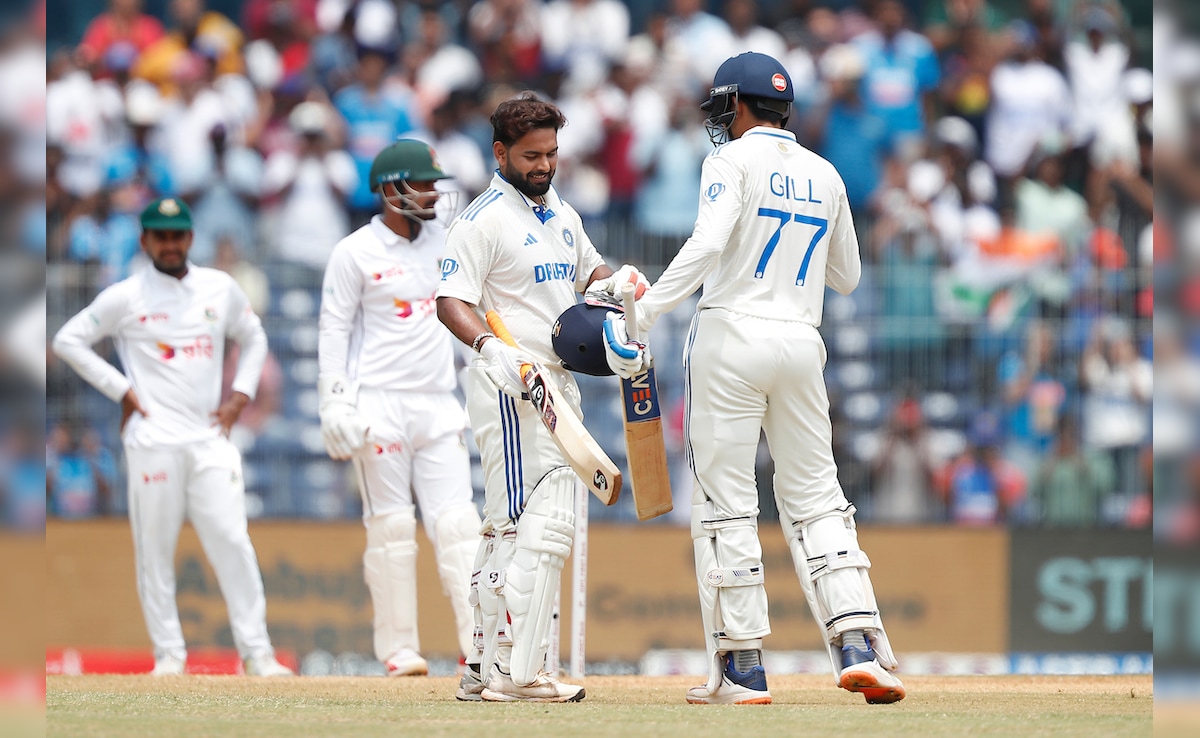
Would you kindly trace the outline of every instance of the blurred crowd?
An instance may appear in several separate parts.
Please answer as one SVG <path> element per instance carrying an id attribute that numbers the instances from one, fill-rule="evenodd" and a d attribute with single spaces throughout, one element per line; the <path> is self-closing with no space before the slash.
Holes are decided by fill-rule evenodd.
<path id="1" fill-rule="evenodd" d="M 1144 527 L 1151 522 L 1151 427 L 1153 274 L 1152 103 L 1148 18 L 1132 18 L 1116 0 L 668 0 L 648 5 L 610 0 L 246 0 L 220 13 L 199 0 L 170 0 L 165 18 L 145 14 L 140 0 L 111 0 L 76 41 L 51 50 L 47 60 L 45 225 L 30 238 L 48 261 L 50 330 L 140 263 L 136 214 L 151 198 L 173 194 L 191 203 L 197 229 L 192 259 L 234 273 L 269 326 L 312 315 L 322 268 L 335 243 L 377 209 L 365 177 L 374 153 L 398 136 L 423 138 L 435 147 L 464 206 L 485 187 L 493 167 L 489 115 L 498 102 L 523 89 L 536 89 L 566 112 L 556 187 L 580 212 L 601 252 L 657 275 L 693 229 L 702 158 L 711 150 L 698 107 L 721 60 L 747 49 L 777 56 L 791 73 L 798 99 L 788 125 L 801 142 L 833 162 L 845 180 L 862 244 L 865 280 L 853 297 L 832 296 L 822 331 L 831 350 L 828 377 L 843 484 L 866 522 Z M 90 397 L 63 367 L 50 365 L 47 493 L 52 514 L 76 516 L 117 512 L 122 496 L 110 408 Z M 274 355 L 249 435 L 270 434 L 272 416 L 286 415 L 292 383 L 309 367 L 295 332 L 284 347 L 272 335 Z M 684 390 L 672 354 L 682 328 L 668 320 L 656 344 L 665 396 L 678 407 Z M 1169 470 L 1194 487 L 1199 474 L 1180 463 Z M 764 508 L 770 508 L 770 469 L 761 468 Z M 1197 404 L 1196 385 L 1181 381 L 1190 407 Z M 1185 335 L 1175 342 L 1181 362 L 1191 355 Z M 354 512 L 336 505 L 318 507 L 334 517 Z"/>

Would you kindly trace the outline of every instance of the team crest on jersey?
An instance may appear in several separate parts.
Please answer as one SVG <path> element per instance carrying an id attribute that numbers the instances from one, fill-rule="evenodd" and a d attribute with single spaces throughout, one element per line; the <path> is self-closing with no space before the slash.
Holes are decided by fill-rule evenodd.
<path id="1" fill-rule="evenodd" d="M 213 322 L 217 320 L 217 314 L 215 310 L 210 307 L 206 307 L 204 315 L 207 321 Z"/>
<path id="2" fill-rule="evenodd" d="M 711 202 L 715 202 L 716 198 L 722 194 L 725 190 L 725 185 L 719 182 L 715 182 L 708 187 L 705 191 L 705 195 Z"/>
<path id="3" fill-rule="evenodd" d="M 564 241 L 569 248 L 574 248 L 575 242 L 573 234 L 569 229 L 564 227 L 562 231 L 562 236 Z"/>
<path id="4" fill-rule="evenodd" d="M 441 266 L 441 280 L 444 281 L 450 276 L 457 272 L 459 266 L 456 260 L 452 259 L 443 259 Z"/>

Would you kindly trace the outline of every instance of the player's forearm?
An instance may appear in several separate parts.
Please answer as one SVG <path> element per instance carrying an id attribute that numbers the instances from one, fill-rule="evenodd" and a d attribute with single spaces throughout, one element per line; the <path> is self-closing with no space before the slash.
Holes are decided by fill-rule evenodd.
<path id="1" fill-rule="evenodd" d="M 87 382 L 107 397 L 115 402 L 120 400 L 130 388 L 130 382 L 123 374 L 97 354 L 91 347 L 93 342 L 78 328 L 87 318 L 81 315 L 72 319 L 57 333 L 52 342 L 52 350 Z"/>
<path id="2" fill-rule="evenodd" d="M 696 291 L 715 265 L 722 248 L 704 244 L 693 235 L 683 246 L 661 277 L 638 303 L 638 324 L 643 336 L 647 334 L 660 316 L 672 310 Z"/>
<path id="3" fill-rule="evenodd" d="M 257 330 L 252 332 L 243 339 L 239 339 L 240 353 L 232 388 L 234 392 L 243 394 L 249 399 L 253 399 L 256 393 L 268 352 L 268 343 L 265 333 L 259 325 Z"/>
<path id="4" fill-rule="evenodd" d="M 459 341 L 470 347 L 481 334 L 491 332 L 479 317 L 473 306 L 459 299 L 450 297 L 438 297 L 437 302 L 437 314 L 439 319 Z M 477 345 L 472 347 L 479 350 Z"/>

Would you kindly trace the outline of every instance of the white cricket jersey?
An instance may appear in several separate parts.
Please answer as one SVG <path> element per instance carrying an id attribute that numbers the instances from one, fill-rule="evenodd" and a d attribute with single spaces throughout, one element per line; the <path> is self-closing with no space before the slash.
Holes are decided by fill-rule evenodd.
<path id="1" fill-rule="evenodd" d="M 320 373 L 345 376 L 367 387 L 429 393 L 454 391 L 455 385 L 453 337 L 437 318 L 435 292 L 438 285 L 446 230 L 432 221 L 423 222 L 414 242 L 395 234 L 378 215 L 336 244 L 325 271 L 319 321 L 318 360 Z"/>
<path id="2" fill-rule="evenodd" d="M 704 292 L 697 309 L 720 308 L 752 316 L 821 325 L 825 285 L 846 295 L 857 286 L 861 272 L 859 249 L 843 179 L 828 161 L 797 143 L 791 131 L 759 126 L 713 151 L 703 162 L 699 212 L 695 229 L 659 280 L 638 303 L 640 327 L 648 331 L 660 315 L 671 310 L 703 284 Z"/>
<path id="3" fill-rule="evenodd" d="M 577 293 L 583 292 L 593 271 L 604 263 L 584 231 L 580 217 L 551 187 L 546 196 L 546 208 L 537 206 L 496 171 L 488 189 L 475 199 L 452 224 L 447 235 L 447 250 L 437 297 L 453 297 L 476 306 L 482 313 L 495 309 L 519 344 L 536 359 L 555 366 L 560 362 L 552 347 L 550 329 L 561 313 L 577 302 Z"/>
<path id="4" fill-rule="evenodd" d="M 245 294 L 228 273 L 188 263 L 188 272 L 181 280 L 160 272 L 150 265 L 101 292 L 91 305 L 65 323 L 53 340 L 53 351 L 103 394 L 118 403 L 132 386 L 147 414 L 134 413 L 123 430 L 125 444 L 137 447 L 186 444 L 217 437 L 219 431 L 214 414 L 220 404 L 225 337 L 238 341 L 242 348 L 232 389 L 254 398 L 268 349 L 266 335 Z M 112 337 L 125 374 L 97 355 L 92 346 L 107 335 Z"/>

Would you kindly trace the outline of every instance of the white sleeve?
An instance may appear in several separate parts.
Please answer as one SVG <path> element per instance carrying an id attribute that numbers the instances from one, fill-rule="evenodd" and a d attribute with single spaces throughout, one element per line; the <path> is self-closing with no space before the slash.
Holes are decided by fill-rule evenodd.
<path id="1" fill-rule="evenodd" d="M 603 257 L 599 254 L 585 231 L 580 221 L 579 230 L 579 240 L 575 286 L 575 291 L 582 294 L 589 284 L 590 276 L 598 267 L 605 264 Z"/>
<path id="2" fill-rule="evenodd" d="M 661 315 L 673 309 L 697 290 L 711 272 L 728 243 L 733 228 L 740 214 L 743 188 L 743 172 L 727 157 L 721 156 L 720 149 L 707 157 L 703 164 L 700 193 L 704 193 L 711 187 L 720 185 L 723 189 L 719 195 L 710 198 L 699 194 L 700 205 L 695 229 L 659 279 L 638 303 L 639 313 L 639 325 L 645 335 Z"/>
<path id="3" fill-rule="evenodd" d="M 844 295 L 850 294 L 857 286 L 861 277 L 861 266 L 860 249 L 845 188 L 839 178 L 838 185 L 838 199 L 830 242 L 826 269 L 825 284 Z"/>
<path id="4" fill-rule="evenodd" d="M 443 261 L 442 274 L 436 297 L 452 297 L 476 306 L 480 305 L 482 297 L 482 285 L 490 271 L 494 256 L 494 242 L 475 221 L 456 220 L 447 233 L 445 257 Z"/>
<path id="5" fill-rule="evenodd" d="M 320 374 L 346 376 L 349 370 L 349 346 L 355 320 L 360 306 L 363 288 L 362 273 L 355 265 L 353 258 L 348 249 L 339 244 L 332 253 L 324 274 L 319 319 L 318 348 L 318 368 Z"/>
<path id="6" fill-rule="evenodd" d="M 253 310 L 247 297 L 238 285 L 231 278 L 229 312 L 232 317 L 227 331 L 228 335 L 238 343 L 241 350 L 232 386 L 233 391 L 244 393 L 252 400 L 255 396 L 267 356 L 268 346 L 267 338 L 259 317 Z"/>
<path id="7" fill-rule="evenodd" d="M 118 283 L 102 291 L 88 307 L 70 319 L 56 334 L 52 343 L 53 352 L 69 365 L 86 381 L 111 400 L 118 403 L 130 388 L 131 384 L 123 374 L 97 354 L 92 347 L 103 338 L 114 334 L 119 320 L 127 312 L 125 299 Z"/>

